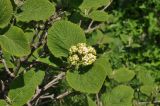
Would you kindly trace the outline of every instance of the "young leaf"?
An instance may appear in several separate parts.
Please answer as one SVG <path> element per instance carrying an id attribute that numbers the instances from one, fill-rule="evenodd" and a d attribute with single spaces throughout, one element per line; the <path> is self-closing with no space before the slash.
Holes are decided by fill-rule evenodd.
<path id="1" fill-rule="evenodd" d="M 132 106 L 132 102 L 134 91 L 131 87 L 123 85 L 120 85 L 114 88 L 113 89 L 111 92 L 111 93 L 104 94 L 102 97 L 102 101 L 104 106 Z"/>
<path id="2" fill-rule="evenodd" d="M 106 77 L 110 72 L 111 74 L 111 66 L 108 60 L 108 57 L 104 55 L 103 56 L 96 60 L 96 61 L 90 69 L 85 69 L 85 67 L 82 71 L 80 68 L 77 72 L 77 70 L 72 71 L 68 71 L 67 74 L 66 79 L 67 77 L 67 81 L 71 87 L 78 91 L 89 93 L 95 93 L 99 92 L 99 91 L 101 88 Z"/>
<path id="3" fill-rule="evenodd" d="M 53 55 L 56 57 L 60 57 L 62 56 L 66 57 L 68 56 L 68 52 L 69 48 L 73 45 L 76 45 L 78 43 L 85 43 L 86 41 L 85 35 L 83 31 L 79 26 L 68 21 L 59 21 L 55 23 L 54 24 L 51 28 L 50 30 L 49 28 L 48 37 L 48 41 L 47 43 L 48 47 Z"/>
<path id="4" fill-rule="evenodd" d="M 18 57 L 28 55 L 30 52 L 30 48 L 27 40 L 26 39 L 25 35 L 24 37 L 24 32 L 19 28 L 14 26 L 10 28 L 5 34 L 0 36 L 0 44 L 2 48 L 3 49 L 9 53 L 13 55 L 18 56 Z"/>
<path id="5" fill-rule="evenodd" d="M 89 18 L 90 18 L 95 21 L 100 21 L 101 22 L 109 20 L 107 19 L 109 18 L 107 13 L 103 11 L 100 11 L 96 10 L 94 11 L 89 14 Z"/>
<path id="6" fill-rule="evenodd" d="M 33 20 L 37 21 L 44 20 L 48 19 L 51 15 L 53 15 L 55 11 L 55 6 L 50 2 L 48 1 L 50 0 L 26 0 L 24 3 L 23 7 L 22 5 L 22 11 L 21 13 L 17 15 L 17 18 L 21 21 L 28 22 Z"/>
<path id="7" fill-rule="evenodd" d="M 42 81 L 44 77 L 45 73 L 42 71 L 34 72 L 36 71 L 31 70 L 29 71 L 23 75 L 20 76 L 16 78 L 13 82 L 10 87 L 10 90 L 8 96 L 10 99 L 12 103 L 12 106 L 22 106 L 26 103 L 27 103 L 28 100 L 31 99 L 34 94 L 36 89 L 39 84 L 41 84 Z"/>
<path id="8" fill-rule="evenodd" d="M 12 5 L 10 1 L 11 0 L 0 0 L 0 28 L 2 28 L 6 26 L 7 26 L 7 25 L 10 21 L 12 16 L 13 10 Z"/>
<path id="9" fill-rule="evenodd" d="M 134 71 L 132 71 L 126 68 L 121 68 L 119 69 L 115 71 L 114 70 L 111 76 L 114 80 L 120 83 L 124 83 L 128 82 L 133 79 L 133 78 L 135 75 Z"/>

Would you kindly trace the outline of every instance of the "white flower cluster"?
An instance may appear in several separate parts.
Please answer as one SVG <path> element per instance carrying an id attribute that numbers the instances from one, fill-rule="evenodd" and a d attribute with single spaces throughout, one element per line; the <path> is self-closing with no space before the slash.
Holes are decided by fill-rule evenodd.
<path id="1" fill-rule="evenodd" d="M 92 64 L 96 59 L 96 52 L 94 48 L 90 46 L 88 46 L 84 43 L 79 43 L 75 46 L 71 46 L 70 50 L 69 51 L 69 61 L 71 65 L 82 65 L 86 66 Z"/>

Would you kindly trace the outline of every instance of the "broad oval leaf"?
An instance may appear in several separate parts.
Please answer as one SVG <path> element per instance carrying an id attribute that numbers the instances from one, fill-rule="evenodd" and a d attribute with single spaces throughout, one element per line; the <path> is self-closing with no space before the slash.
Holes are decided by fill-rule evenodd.
<path id="1" fill-rule="evenodd" d="M 13 10 L 12 4 L 11 4 L 10 0 L 0 0 L 0 28 L 2 28 L 6 26 L 10 21 L 12 16 Z"/>
<path id="2" fill-rule="evenodd" d="M 89 18 L 90 18 L 95 21 L 101 21 L 99 22 L 107 21 L 109 18 L 107 13 L 103 11 L 100 11 L 96 10 L 94 11 L 89 14 Z"/>
<path id="3" fill-rule="evenodd" d="M 60 57 L 62 56 L 66 57 L 68 56 L 68 52 L 69 48 L 73 45 L 76 45 L 78 43 L 85 43 L 86 41 L 85 35 L 83 31 L 79 26 L 68 21 L 58 21 L 56 22 L 55 22 L 53 26 L 49 29 L 48 36 L 48 41 L 47 43 L 48 47 L 53 55 L 56 57 Z"/>
<path id="4" fill-rule="evenodd" d="M 111 66 L 108 60 L 108 57 L 104 55 L 105 56 L 103 56 L 96 60 L 96 61 L 90 69 L 82 70 L 79 69 L 77 72 L 77 70 L 73 71 L 68 71 L 67 74 L 66 79 L 67 77 L 67 81 L 71 87 L 78 91 L 84 92 L 87 93 L 95 93 L 99 92 L 99 91 L 101 88 L 107 75 L 110 73 L 111 73 Z M 88 72 L 80 73 L 78 72 L 84 72 L 82 71 L 86 71 Z"/>
<path id="5" fill-rule="evenodd" d="M 28 22 L 33 20 L 37 21 L 44 20 L 48 19 L 50 16 L 54 14 L 55 10 L 55 6 L 50 2 L 48 1 L 50 0 L 26 0 L 24 3 L 24 5 L 22 5 L 22 12 L 17 15 L 17 18 L 21 21 Z"/>
<path id="6" fill-rule="evenodd" d="M 119 69 L 115 71 L 114 70 L 111 76 L 111 78 L 112 78 L 116 81 L 120 83 L 124 83 L 128 82 L 133 79 L 133 78 L 135 75 L 134 71 L 132 71 L 127 68 L 121 68 Z"/>
<path id="7" fill-rule="evenodd" d="M 0 44 L 2 48 L 3 49 L 9 53 L 13 55 L 18 56 L 18 57 L 28 55 L 30 52 L 30 48 L 27 40 L 24 34 L 23 30 L 17 27 L 14 26 L 10 28 L 5 34 L 0 36 Z"/>
<path id="8" fill-rule="evenodd" d="M 134 91 L 131 87 L 123 85 L 120 85 L 114 88 L 113 89 L 111 92 L 111 93 L 104 94 L 102 97 L 103 105 L 106 106 L 132 106 L 132 100 L 134 96 Z"/>
<path id="9" fill-rule="evenodd" d="M 28 100 L 31 99 L 34 94 L 36 89 L 39 84 L 41 84 L 42 81 L 44 77 L 45 73 L 42 71 L 34 72 L 36 71 L 31 70 L 29 71 L 23 75 L 20 76 L 15 79 L 12 83 L 10 87 L 10 90 L 8 96 L 10 98 L 12 105 L 13 106 L 22 106 L 26 103 L 27 103 Z"/>

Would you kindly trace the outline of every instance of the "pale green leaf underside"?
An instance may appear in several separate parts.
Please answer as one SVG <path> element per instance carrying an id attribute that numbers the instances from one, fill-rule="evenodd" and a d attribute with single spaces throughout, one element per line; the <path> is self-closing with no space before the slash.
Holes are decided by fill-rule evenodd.
<path id="1" fill-rule="evenodd" d="M 73 45 L 76 45 L 78 43 L 82 43 L 86 42 L 86 40 L 85 35 L 83 31 L 79 26 L 68 21 L 57 21 L 59 22 L 55 22 L 53 26 L 49 29 L 48 36 L 48 41 L 47 43 L 48 47 L 53 55 L 57 57 L 61 57 L 62 56 L 66 57 L 68 56 L 68 52 L 69 48 Z"/>
<path id="2" fill-rule="evenodd" d="M 103 11 L 99 11 L 98 10 L 94 11 L 89 14 L 89 18 L 90 18 L 95 21 L 100 21 L 101 22 L 109 20 L 107 19 L 109 18 L 107 13 Z"/>
<path id="3" fill-rule="evenodd" d="M 26 102 L 27 104 L 27 101 L 31 99 L 31 98 L 34 94 L 37 86 L 41 83 L 44 77 L 44 74 L 46 74 L 42 71 L 34 72 L 36 71 L 31 70 L 29 71 L 22 76 L 20 76 L 14 80 L 12 84 L 11 85 L 10 90 L 8 95 L 12 103 L 12 106 L 23 106 Z"/>
<path id="4" fill-rule="evenodd" d="M 24 56 L 29 54 L 30 52 L 30 48 L 27 40 L 25 36 L 24 37 L 24 32 L 19 28 L 14 26 L 12 27 L 8 30 L 8 32 L 3 35 L 0 36 L 0 44 L 2 48 L 3 49 L 9 53 L 16 56 Z"/>
<path id="5" fill-rule="evenodd" d="M 54 14 L 55 10 L 55 6 L 50 2 L 48 1 L 50 0 L 26 0 L 23 6 L 22 7 L 22 11 L 21 13 L 17 15 L 18 20 L 22 21 L 27 22 L 34 20 L 36 21 L 45 20 L 49 18 L 50 16 Z"/>
<path id="6" fill-rule="evenodd" d="M 6 26 L 7 26 L 8 22 L 9 23 L 12 16 L 13 11 L 12 6 L 10 0 L 0 0 L 0 28 L 2 28 Z"/>
<path id="7" fill-rule="evenodd" d="M 132 102 L 134 91 L 131 87 L 123 85 L 120 85 L 114 88 L 113 89 L 111 92 L 111 93 L 104 94 L 102 97 L 103 105 L 106 106 L 132 106 Z"/>
<path id="8" fill-rule="evenodd" d="M 111 66 L 108 60 L 107 56 L 103 56 L 96 60 L 96 61 L 93 65 L 89 70 L 87 69 L 77 71 L 76 70 L 74 71 L 68 71 L 67 74 L 66 79 L 67 77 L 67 81 L 71 87 L 78 91 L 89 93 L 95 93 L 99 92 L 99 91 L 101 88 L 107 75 L 110 73 L 111 73 Z M 82 71 L 88 71 L 81 74 L 78 72 L 82 72 L 80 71 L 84 72 Z"/>

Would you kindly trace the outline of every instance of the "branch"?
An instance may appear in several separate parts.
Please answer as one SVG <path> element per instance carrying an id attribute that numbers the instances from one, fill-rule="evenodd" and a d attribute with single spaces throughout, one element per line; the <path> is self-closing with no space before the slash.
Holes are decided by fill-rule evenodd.
<path id="1" fill-rule="evenodd" d="M 92 28 L 90 28 L 86 30 L 85 29 L 85 33 L 88 33 L 93 31 L 101 27 L 102 24 L 100 24 Z"/>
<path id="2" fill-rule="evenodd" d="M 70 94 L 72 92 L 70 91 L 66 91 L 66 92 L 61 94 L 56 97 L 56 99 L 61 99 Z"/>
<path id="3" fill-rule="evenodd" d="M 1 89 L 0 93 L 3 93 L 5 89 L 5 86 L 3 81 L 1 80 L 0 79 L 1 87 L 0 91 Z"/>
<path id="4" fill-rule="evenodd" d="M 29 102 L 30 103 L 34 101 L 39 97 L 40 97 L 41 94 L 50 88 L 60 80 L 65 76 L 65 72 L 61 72 L 60 74 L 56 76 L 57 77 L 48 83 L 42 88 L 40 90 L 38 87 L 35 94 Z"/>
<path id="5" fill-rule="evenodd" d="M 61 79 L 65 76 L 65 72 L 63 72 L 59 74 L 56 78 L 51 81 L 46 85 L 45 85 L 43 90 L 45 91 L 46 90 L 53 86 L 56 82 L 57 84 L 57 81 Z"/>

